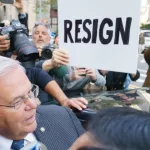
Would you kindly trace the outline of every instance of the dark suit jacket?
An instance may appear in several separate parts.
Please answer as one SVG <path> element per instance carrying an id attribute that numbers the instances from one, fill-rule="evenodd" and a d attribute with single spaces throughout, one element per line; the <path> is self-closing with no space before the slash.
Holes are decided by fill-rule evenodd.
<path id="1" fill-rule="evenodd" d="M 37 128 L 35 132 L 35 137 L 36 135 L 37 140 L 43 143 L 47 146 L 48 150 L 67 150 L 72 144 L 80 135 L 84 133 L 84 130 L 80 122 L 73 112 L 69 109 L 64 107 L 53 105 L 42 105 L 44 106 L 39 106 L 37 110 Z"/>

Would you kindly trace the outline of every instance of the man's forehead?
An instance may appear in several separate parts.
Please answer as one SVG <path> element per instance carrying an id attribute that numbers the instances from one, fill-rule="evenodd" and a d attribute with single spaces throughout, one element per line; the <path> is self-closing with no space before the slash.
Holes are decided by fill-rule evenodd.
<path id="1" fill-rule="evenodd" d="M 48 32 L 48 28 L 43 25 L 37 25 L 39 26 L 35 27 L 35 31 L 44 31 Z"/>
<path id="2" fill-rule="evenodd" d="M 31 84 L 28 79 L 23 69 L 19 67 L 16 68 L 9 71 L 11 72 L 6 72 L 8 73 L 4 75 L 4 76 L 0 78 L 0 86 L 2 93 L 0 93 L 0 96 L 4 98 L 5 96 L 6 98 L 9 97 L 10 99 L 10 96 L 13 98 L 17 96 L 18 96 L 19 93 L 22 94 L 24 93 L 21 93 L 25 91 L 28 92 L 27 90 L 31 87 Z M 5 95 L 6 93 L 7 91 L 7 95 Z M 6 87 L 4 88 L 1 87 Z"/>

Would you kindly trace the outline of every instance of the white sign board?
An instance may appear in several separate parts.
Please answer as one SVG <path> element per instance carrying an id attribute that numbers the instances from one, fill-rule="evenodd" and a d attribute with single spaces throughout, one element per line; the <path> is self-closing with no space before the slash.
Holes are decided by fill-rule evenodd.
<path id="1" fill-rule="evenodd" d="M 123 72 L 135 73 L 137 68 L 138 49 L 139 31 L 140 9 L 140 0 L 136 0 L 136 2 L 131 0 L 58 0 L 58 8 L 59 30 L 59 34 L 60 48 L 64 48 L 68 50 L 70 57 L 70 65 L 75 66 L 81 66 L 91 68 Z"/>

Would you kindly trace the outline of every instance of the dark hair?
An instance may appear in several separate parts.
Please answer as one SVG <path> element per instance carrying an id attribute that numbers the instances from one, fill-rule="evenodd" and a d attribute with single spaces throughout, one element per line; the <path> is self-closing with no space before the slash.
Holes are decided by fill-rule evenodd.
<path id="1" fill-rule="evenodd" d="M 121 150 L 150 150 L 150 141 L 149 143 L 150 135 L 150 113 L 137 110 L 127 107 L 121 107 L 123 108 L 116 107 L 112 107 L 114 108 L 109 108 L 102 110 L 99 111 L 96 115 L 90 122 L 88 127 L 88 131 L 93 135 L 96 141 L 100 143 L 105 147 L 109 149 L 116 148 L 114 149 Z"/>

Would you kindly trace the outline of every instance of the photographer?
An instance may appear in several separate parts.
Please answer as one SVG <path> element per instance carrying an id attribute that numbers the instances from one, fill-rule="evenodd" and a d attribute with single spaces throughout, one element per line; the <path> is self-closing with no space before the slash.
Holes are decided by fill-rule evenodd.
<path id="1" fill-rule="evenodd" d="M 41 68 L 49 73 L 57 82 L 61 87 L 63 86 L 63 82 L 62 80 L 63 76 L 67 73 L 67 67 L 64 65 L 67 65 L 69 62 L 69 57 L 66 51 L 61 49 L 57 49 L 53 50 L 55 48 L 51 48 L 50 41 L 50 35 L 51 33 L 49 24 L 41 23 L 36 23 L 33 29 L 32 39 L 33 43 L 36 47 L 39 53 L 39 58 L 36 62 L 36 67 Z M 22 0 L 16 0 L 16 1 L 13 6 L 15 6 L 19 13 L 18 18 L 19 16 L 19 21 L 27 27 L 28 30 L 28 14 L 24 12 L 24 10 Z M 51 57 L 43 58 L 42 53 L 44 51 L 44 47 L 50 47 L 48 48 L 51 53 Z M 47 29 L 44 29 L 45 28 Z M 47 56 L 47 53 L 46 54 Z"/>
<path id="2" fill-rule="evenodd" d="M 65 74 L 66 74 L 68 70 L 66 66 L 69 62 L 69 56 L 67 52 L 65 50 L 61 49 L 57 49 L 53 50 L 54 49 L 49 49 L 49 50 L 52 54 L 50 58 L 43 59 L 42 56 L 42 52 L 44 52 L 43 48 L 46 46 L 50 46 L 50 35 L 51 33 L 49 24 L 40 23 L 36 23 L 33 29 L 32 40 L 34 44 L 37 48 L 39 53 L 40 58 L 37 62 L 36 60 L 36 67 L 41 68 L 49 73 L 57 82 L 62 88 L 63 84 L 63 78 Z"/>

